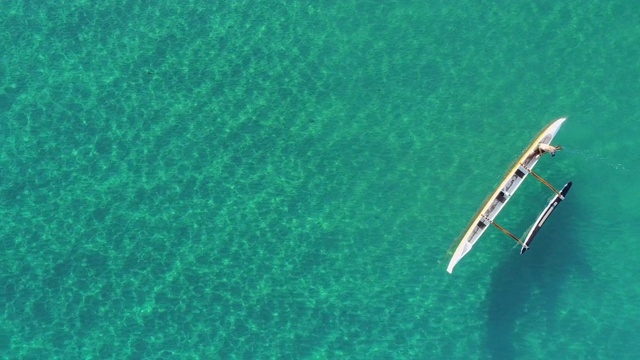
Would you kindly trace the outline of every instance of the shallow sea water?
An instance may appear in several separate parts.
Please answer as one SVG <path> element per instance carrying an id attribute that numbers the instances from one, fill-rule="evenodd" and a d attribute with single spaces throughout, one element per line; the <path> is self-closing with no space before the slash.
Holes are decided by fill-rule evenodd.
<path id="1" fill-rule="evenodd" d="M 10 359 L 634 359 L 640 356 L 635 334 L 640 325 L 640 285 L 635 272 L 640 262 L 633 249 L 638 213 L 640 113 L 638 102 L 640 5 L 622 1 L 569 4 L 541 0 L 535 4 L 430 1 L 218 2 L 194 1 L 145 4 L 127 1 L 38 3 L 24 0 L 10 3 L 2 13 L 0 69 L 0 211 L 4 222 L 0 228 L 0 357 Z M 566 150 L 540 161 L 535 170 L 558 188 L 571 179 L 574 187 L 523 257 L 516 243 L 492 228 L 450 275 L 446 272 L 446 251 L 513 161 L 543 127 L 563 115 L 569 118 L 554 140 Z M 552 194 L 530 177 L 497 220 L 516 234 L 523 234 Z"/>

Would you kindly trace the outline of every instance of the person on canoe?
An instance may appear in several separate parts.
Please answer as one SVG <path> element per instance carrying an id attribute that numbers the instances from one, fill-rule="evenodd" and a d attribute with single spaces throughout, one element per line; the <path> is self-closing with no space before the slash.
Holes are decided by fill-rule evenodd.
<path id="1" fill-rule="evenodd" d="M 542 155 L 546 152 L 550 153 L 553 158 L 555 156 L 555 152 L 563 150 L 563 146 L 552 146 L 554 145 L 540 143 L 537 148 L 536 151 L 538 155 Z"/>

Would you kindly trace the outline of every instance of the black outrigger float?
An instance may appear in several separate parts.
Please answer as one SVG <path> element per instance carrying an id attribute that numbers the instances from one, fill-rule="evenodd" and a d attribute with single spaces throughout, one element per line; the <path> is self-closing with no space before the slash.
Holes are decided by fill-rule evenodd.
<path id="1" fill-rule="evenodd" d="M 521 249 L 520 253 L 522 254 L 527 251 L 532 241 L 553 211 L 554 211 L 558 204 L 564 200 L 572 185 L 572 182 L 570 181 L 562 188 L 560 192 L 553 197 L 547 206 L 542 212 L 537 219 L 525 238 L 524 243 Z"/>

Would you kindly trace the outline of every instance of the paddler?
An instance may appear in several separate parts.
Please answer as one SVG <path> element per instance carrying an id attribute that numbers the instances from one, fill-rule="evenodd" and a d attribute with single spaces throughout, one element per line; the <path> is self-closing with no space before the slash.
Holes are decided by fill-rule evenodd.
<path id="1" fill-rule="evenodd" d="M 552 146 L 554 145 L 540 143 L 537 148 L 537 152 L 540 156 L 546 152 L 550 153 L 552 157 L 554 157 L 556 151 L 560 151 L 563 150 L 563 146 Z"/>

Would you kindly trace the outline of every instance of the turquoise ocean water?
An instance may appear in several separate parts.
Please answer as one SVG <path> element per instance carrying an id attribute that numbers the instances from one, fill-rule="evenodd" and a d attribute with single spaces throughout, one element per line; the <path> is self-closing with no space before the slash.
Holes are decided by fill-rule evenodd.
<path id="1" fill-rule="evenodd" d="M 639 359 L 637 332 L 640 327 L 640 254 L 636 250 L 639 199 L 640 135 L 640 4 L 630 1 L 536 2 L 460 1 L 164 1 L 44 2 L 21 0 L 3 4 L 0 38 L 0 213 L 0 358 L 14 359 Z M 557 187 L 572 179 L 573 189 L 523 257 L 514 241 L 491 228 L 451 276 L 446 271 L 446 251 L 510 165 L 543 127 L 561 116 L 569 117 L 554 142 L 566 148 L 554 158 L 544 157 L 535 169 Z M 552 193 L 530 177 L 497 220 L 518 235 L 523 234 Z"/>

